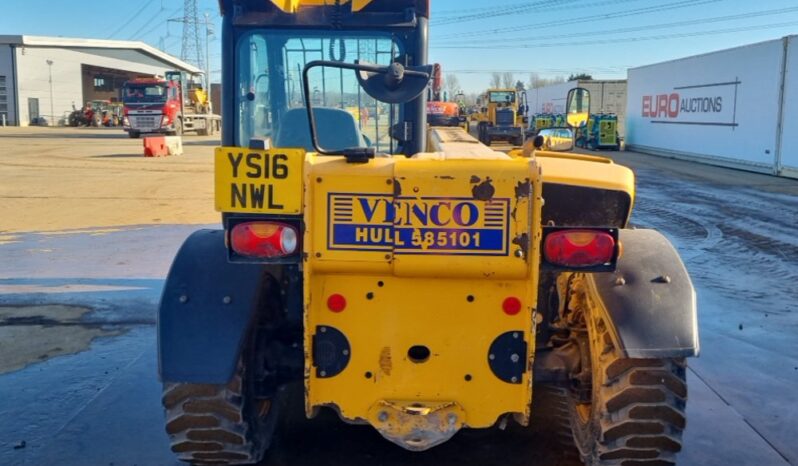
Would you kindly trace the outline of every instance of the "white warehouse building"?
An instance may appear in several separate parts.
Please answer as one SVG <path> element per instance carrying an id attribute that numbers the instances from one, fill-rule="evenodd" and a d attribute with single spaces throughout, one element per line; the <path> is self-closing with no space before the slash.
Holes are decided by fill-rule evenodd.
<path id="1" fill-rule="evenodd" d="M 61 124 L 74 107 L 80 108 L 87 102 L 94 100 L 117 100 L 124 81 L 138 77 L 150 77 L 162 75 L 168 70 L 178 70 L 196 73 L 202 70 L 142 42 L 16 35 L 0 35 L 0 124 L 25 126 L 45 119 L 50 124 Z"/>

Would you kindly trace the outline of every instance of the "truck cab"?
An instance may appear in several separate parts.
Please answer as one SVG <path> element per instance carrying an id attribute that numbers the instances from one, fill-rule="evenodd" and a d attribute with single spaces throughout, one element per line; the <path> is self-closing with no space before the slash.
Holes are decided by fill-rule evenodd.
<path id="1" fill-rule="evenodd" d="M 184 131 L 195 131 L 201 135 L 213 134 L 220 125 L 220 117 L 211 113 L 207 92 L 197 85 L 197 77 L 180 71 L 168 71 L 165 77 L 151 77 L 137 78 L 126 82 L 122 89 L 122 100 L 124 104 L 123 128 L 131 138 L 137 138 L 142 134 L 182 135 Z"/>

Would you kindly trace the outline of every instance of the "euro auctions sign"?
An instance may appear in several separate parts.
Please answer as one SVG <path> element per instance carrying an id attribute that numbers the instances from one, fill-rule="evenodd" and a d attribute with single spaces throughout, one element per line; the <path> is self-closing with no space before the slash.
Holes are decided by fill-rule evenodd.
<path id="1" fill-rule="evenodd" d="M 652 124 L 702 125 L 707 126 L 723 126 L 734 127 L 738 126 L 736 115 L 738 90 L 741 82 L 736 79 L 734 81 L 715 83 L 698 84 L 675 87 L 669 92 L 665 93 L 642 96 L 642 117 L 649 119 Z"/>

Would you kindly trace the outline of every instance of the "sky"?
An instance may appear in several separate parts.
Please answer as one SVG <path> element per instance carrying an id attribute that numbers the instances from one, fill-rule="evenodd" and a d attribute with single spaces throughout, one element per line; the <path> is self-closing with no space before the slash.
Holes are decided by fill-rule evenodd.
<path id="1" fill-rule="evenodd" d="M 528 82 L 531 72 L 549 78 L 585 72 L 595 79 L 624 79 L 628 68 L 774 39 L 798 33 L 798 0 L 580 0 L 486 1 L 472 0 L 431 0 L 430 41 L 430 61 L 440 63 L 445 75 L 455 74 L 465 92 L 479 92 L 489 87 L 492 72 L 512 72 L 517 80 Z M 182 17 L 183 0 L 105 0 L 101 2 L 65 0 L 1 0 L 0 34 L 21 34 L 110 39 L 140 40 L 180 57 L 182 23 L 167 21 Z M 218 80 L 220 65 L 220 21 L 217 0 L 198 0 L 199 15 L 208 14 L 214 33 L 209 43 L 212 78 Z"/>

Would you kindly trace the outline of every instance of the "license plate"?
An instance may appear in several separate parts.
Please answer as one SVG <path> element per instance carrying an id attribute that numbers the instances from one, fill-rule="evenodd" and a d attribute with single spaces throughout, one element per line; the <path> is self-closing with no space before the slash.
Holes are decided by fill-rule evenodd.
<path id="1" fill-rule="evenodd" d="M 220 147 L 215 150 L 215 206 L 217 211 L 224 212 L 278 214 L 298 214 L 302 212 L 302 171 L 305 151 L 297 149 L 284 149 L 256 150 L 234 147 Z"/>

